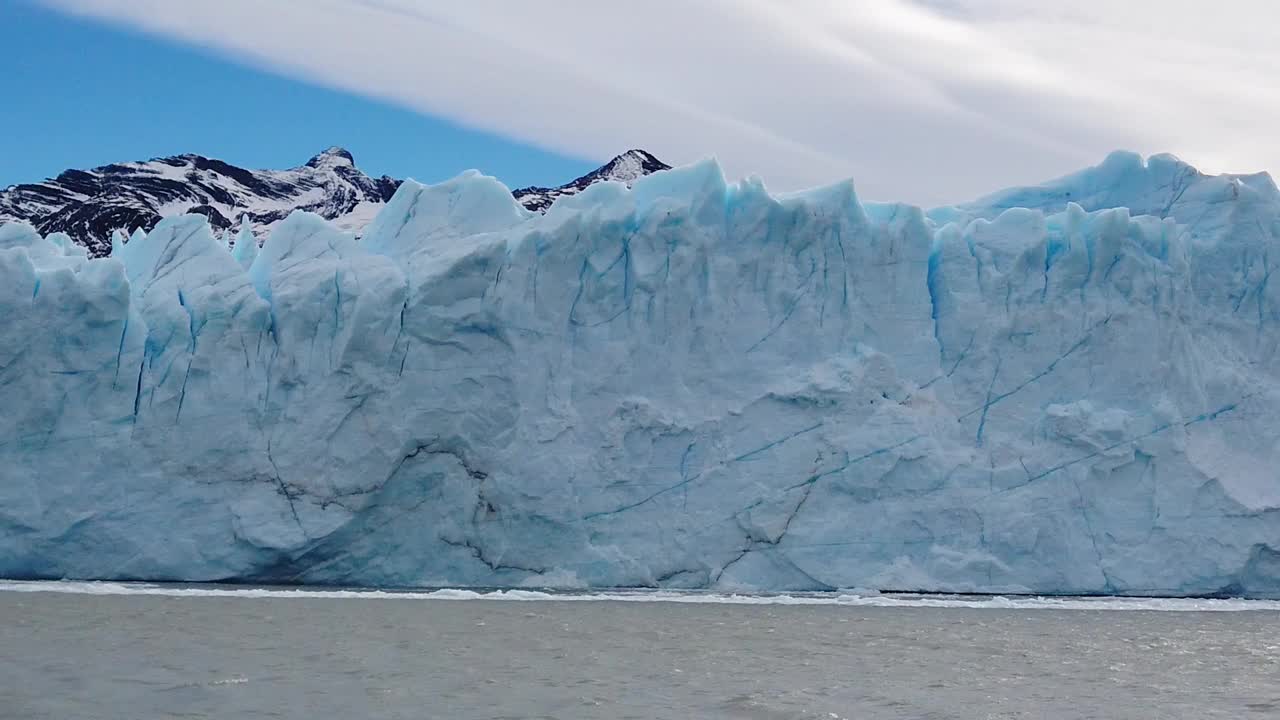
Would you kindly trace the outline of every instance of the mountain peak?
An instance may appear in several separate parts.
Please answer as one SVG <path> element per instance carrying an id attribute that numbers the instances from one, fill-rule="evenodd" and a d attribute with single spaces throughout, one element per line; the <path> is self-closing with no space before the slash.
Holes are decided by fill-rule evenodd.
<path id="1" fill-rule="evenodd" d="M 347 150 L 339 146 L 331 146 L 313 157 L 306 164 L 306 166 L 316 168 L 339 165 L 354 166 L 354 156 Z"/>
<path id="2" fill-rule="evenodd" d="M 667 165 L 645 150 L 636 148 L 627 151 L 617 156 L 597 171 L 602 179 L 614 180 L 629 184 L 635 180 L 652 173 L 670 169 L 671 166 Z"/>
<path id="3" fill-rule="evenodd" d="M 599 168 L 562 186 L 553 188 L 531 187 L 517 189 L 513 193 L 517 200 L 528 209 L 537 212 L 545 211 L 557 198 L 575 194 L 598 182 L 609 181 L 622 182 L 628 186 L 641 177 L 672 168 L 647 151 L 636 148 L 627 151 L 617 156 Z"/>
<path id="4" fill-rule="evenodd" d="M 646 150 L 638 148 L 632 148 L 614 158 L 612 162 L 616 162 L 629 159 L 632 159 L 653 164 L 663 165 L 668 168 L 668 166 Z"/>

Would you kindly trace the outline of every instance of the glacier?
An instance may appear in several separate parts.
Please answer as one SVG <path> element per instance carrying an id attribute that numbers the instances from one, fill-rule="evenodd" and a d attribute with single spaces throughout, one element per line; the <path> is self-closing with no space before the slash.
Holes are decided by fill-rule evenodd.
<path id="1" fill-rule="evenodd" d="M 623 183 L 603 182 L 532 214 L 497 180 L 472 172 L 434 186 L 405 181 L 360 239 L 302 211 L 279 223 L 260 249 L 246 225 L 230 250 L 199 215 L 165 218 L 151 232 L 113 238 L 110 258 L 91 259 L 65 236 L 10 223 L 0 235 L 0 577 L 394 586 L 711 588 L 724 591 L 875 590 L 994 593 L 1280 597 L 1280 279 L 1280 192 L 1267 174 L 1207 176 L 1173 157 L 1119 153 L 1076 175 L 937 210 L 859 201 L 851 182 L 794 194 L 771 194 L 757 178 L 729 183 L 712 160 Z"/>

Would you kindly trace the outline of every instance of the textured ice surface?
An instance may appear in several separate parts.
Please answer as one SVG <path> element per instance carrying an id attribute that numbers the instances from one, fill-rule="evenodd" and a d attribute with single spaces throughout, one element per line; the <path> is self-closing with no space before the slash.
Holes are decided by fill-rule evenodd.
<path id="1" fill-rule="evenodd" d="M 176 217 L 90 261 L 62 236 L 41 237 L 24 225 L 0 231 L 0 576 L 418 585 L 702 587 L 783 591 L 843 588 L 1047 593 L 1280 595 L 1280 329 L 1280 291 L 1269 279 L 1280 258 L 1280 194 L 1267 175 L 1207 177 L 1173 158 L 1115 154 L 1098 167 L 1039 187 L 1012 190 L 966 206 L 933 210 L 859 203 L 850 184 L 777 198 L 754 179 L 730 185 L 710 161 L 622 184 L 602 183 L 533 216 L 495 180 L 471 173 L 433 187 L 406 182 L 359 242 L 315 216 L 297 213 L 276 228 L 258 254 L 242 234 L 230 253 L 199 216 Z"/>

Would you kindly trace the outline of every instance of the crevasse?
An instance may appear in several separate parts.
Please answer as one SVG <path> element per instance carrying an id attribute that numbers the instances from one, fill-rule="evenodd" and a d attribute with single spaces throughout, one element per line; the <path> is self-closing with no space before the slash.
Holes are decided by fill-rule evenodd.
<path id="1" fill-rule="evenodd" d="M 1172 157 L 1114 154 L 1098 167 L 1040 186 L 1011 190 L 967 205 L 933 210 L 859 202 L 850 184 L 774 197 L 756 179 L 728 185 L 713 161 L 652 175 L 628 188 L 608 182 L 557 202 L 544 217 L 524 211 L 498 181 L 472 173 L 433 187 L 406 182 L 359 242 L 314 216 L 295 212 L 255 254 L 243 230 L 232 255 L 197 215 L 163 221 L 151 234 L 115 239 L 111 258 L 90 261 L 64 236 L 41 237 L 24 225 L 0 230 L 0 576 L 423 586 L 646 586 L 765 590 L 854 588 L 962 592 L 1280 596 L 1280 375 L 1277 285 L 1270 282 L 1280 230 L 1280 195 L 1268 176 L 1205 176 Z"/>

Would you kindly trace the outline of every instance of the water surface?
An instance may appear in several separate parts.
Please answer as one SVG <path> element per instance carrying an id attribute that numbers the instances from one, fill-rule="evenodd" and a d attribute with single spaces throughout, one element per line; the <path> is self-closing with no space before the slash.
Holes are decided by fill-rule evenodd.
<path id="1" fill-rule="evenodd" d="M 805 598 L 736 598 L 678 595 L 549 596 L 533 592 L 488 596 L 535 602 L 504 602 L 457 591 L 429 594 L 311 593 L 108 585 L 0 584 L 0 717 L 25 718 L 672 718 L 1280 718 L 1280 604 L 1194 601 L 991 601 L 813 596 Z"/>

